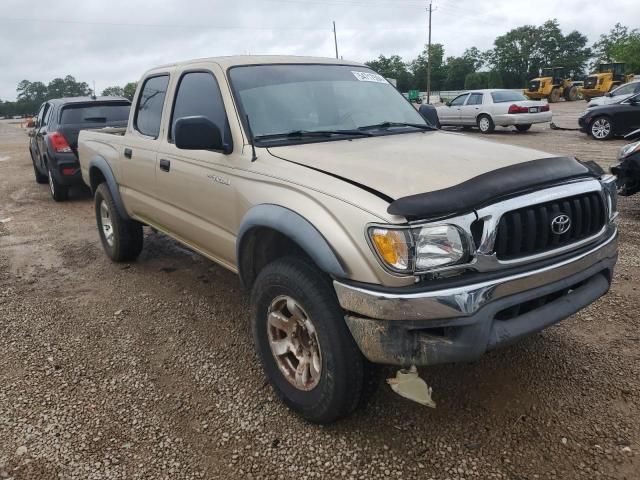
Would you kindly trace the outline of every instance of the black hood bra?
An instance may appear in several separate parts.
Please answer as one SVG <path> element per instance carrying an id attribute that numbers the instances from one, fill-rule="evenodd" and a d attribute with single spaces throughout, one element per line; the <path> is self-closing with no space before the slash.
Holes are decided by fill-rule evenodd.
<path id="1" fill-rule="evenodd" d="M 530 161 L 501 168 L 477 176 L 457 185 L 436 191 L 403 197 L 392 202 L 387 209 L 388 214 L 403 216 L 410 220 L 434 219 L 466 213 L 504 198 L 533 191 L 566 181 L 582 178 L 598 178 L 605 173 L 595 162 L 582 162 L 572 157 L 554 157 Z"/>

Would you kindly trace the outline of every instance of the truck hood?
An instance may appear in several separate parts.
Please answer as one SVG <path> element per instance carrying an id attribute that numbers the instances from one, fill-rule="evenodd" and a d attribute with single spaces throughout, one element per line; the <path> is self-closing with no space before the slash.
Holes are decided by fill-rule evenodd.
<path id="1" fill-rule="evenodd" d="M 449 188 L 485 173 L 501 168 L 538 159 L 554 156 L 537 150 L 501 144 L 451 132 L 428 131 L 422 132 L 374 137 L 357 138 L 352 140 L 335 141 L 269 148 L 269 152 L 276 157 L 322 171 L 379 192 L 392 199 Z"/>

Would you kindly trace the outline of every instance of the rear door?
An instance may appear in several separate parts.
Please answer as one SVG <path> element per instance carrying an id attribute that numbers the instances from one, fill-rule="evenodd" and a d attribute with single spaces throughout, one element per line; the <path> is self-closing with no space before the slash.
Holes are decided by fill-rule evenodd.
<path id="1" fill-rule="evenodd" d="M 180 150 L 175 145 L 173 129 L 177 119 L 192 116 L 204 116 L 216 125 L 222 133 L 225 143 L 232 144 L 227 113 L 219 85 L 224 85 L 224 72 L 208 65 L 204 68 L 184 70 L 177 79 L 172 108 L 165 137 L 160 146 L 156 171 L 157 184 L 165 205 L 162 212 L 162 224 L 198 250 L 229 266 L 233 266 L 235 261 L 235 236 L 232 232 L 236 216 L 237 202 L 235 196 L 235 187 L 232 177 L 237 166 L 232 165 L 231 156 L 220 151 L 206 150 Z"/>
<path id="2" fill-rule="evenodd" d="M 614 125 L 616 129 L 616 133 L 623 135 L 629 133 L 634 130 L 640 129 L 640 94 L 637 94 L 632 97 L 622 102 L 618 108 L 619 109 L 616 113 L 614 119 Z"/>
<path id="3" fill-rule="evenodd" d="M 153 220 L 158 218 L 162 209 L 162 205 L 156 186 L 156 170 L 157 152 L 163 127 L 162 120 L 165 107 L 165 99 L 170 81 L 170 76 L 169 72 L 151 74 L 142 80 L 134 105 L 130 123 L 122 144 L 117 145 L 120 161 L 119 183 L 121 187 L 121 193 L 130 212 L 143 219 Z"/>
<path id="4" fill-rule="evenodd" d="M 460 107 L 460 121 L 462 125 L 476 125 L 476 119 L 480 111 L 483 101 L 483 94 L 476 92 L 470 94 L 466 101 L 464 105 Z"/>
<path id="5" fill-rule="evenodd" d="M 46 137 L 48 133 L 48 124 L 51 113 L 51 106 L 49 103 L 45 103 L 39 112 L 37 120 L 38 122 L 38 126 L 34 138 L 34 144 L 36 153 L 42 165 L 42 161 L 46 151 Z"/>

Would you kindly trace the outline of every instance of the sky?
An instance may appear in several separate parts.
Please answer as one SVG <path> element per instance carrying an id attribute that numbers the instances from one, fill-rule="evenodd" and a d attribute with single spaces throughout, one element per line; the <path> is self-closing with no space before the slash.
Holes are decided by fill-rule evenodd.
<path id="1" fill-rule="evenodd" d="M 339 55 L 347 59 L 363 62 L 381 55 L 400 54 L 406 61 L 415 58 L 423 48 L 427 38 L 427 0 L 75 0 L 0 0 L 0 100 L 15 100 L 17 83 L 24 79 L 48 83 L 51 79 L 69 74 L 92 85 L 94 80 L 99 93 L 106 87 L 136 80 L 148 69 L 160 64 L 202 57 L 239 54 L 278 54 L 335 56 L 332 21 L 336 21 Z M 618 21 L 635 29 L 640 18 L 640 0 L 611 0 L 605 3 L 580 0 L 434 0 L 432 42 L 444 43 L 446 56 L 459 55 L 468 47 L 475 46 L 482 50 L 491 48 L 494 38 L 512 28 L 526 24 L 540 24 L 549 18 L 557 18 L 564 33 L 576 29 L 587 35 L 591 44 Z"/>

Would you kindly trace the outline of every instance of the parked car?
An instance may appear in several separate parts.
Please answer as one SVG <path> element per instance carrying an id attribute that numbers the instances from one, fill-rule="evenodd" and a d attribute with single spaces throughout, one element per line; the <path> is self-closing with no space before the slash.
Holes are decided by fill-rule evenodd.
<path id="1" fill-rule="evenodd" d="M 66 201 L 70 186 L 83 184 L 77 156 L 77 141 L 79 131 L 83 129 L 97 129 L 107 127 L 126 127 L 130 108 L 130 101 L 121 97 L 70 97 L 50 100 L 42 104 L 37 115 L 33 129 L 30 133 L 31 138 L 29 148 L 34 170 L 35 178 L 38 183 L 48 183 L 52 198 L 56 201 Z"/>
<path id="2" fill-rule="evenodd" d="M 544 123 L 552 121 L 552 115 L 547 101 L 531 100 L 527 99 L 521 92 L 506 90 L 489 89 L 466 92 L 456 97 L 450 102 L 443 106 L 437 107 L 439 121 L 442 126 L 460 126 L 467 128 L 478 127 L 482 133 L 492 133 L 496 126 L 515 126 L 518 131 L 523 132 L 529 130 L 534 123 Z"/>
<path id="3" fill-rule="evenodd" d="M 640 93 L 640 81 L 634 81 L 622 85 L 605 94 L 604 96 L 598 97 L 591 99 L 587 105 L 588 108 L 596 106 L 612 104 L 625 100 L 635 94 Z"/>
<path id="4" fill-rule="evenodd" d="M 342 60 L 303 57 L 245 56 L 203 59 L 154 68 L 140 79 L 125 135 L 101 131 L 80 131 L 79 154 L 82 176 L 94 193 L 96 222 L 105 253 L 116 262 L 133 261 L 143 249 L 143 225 L 148 225 L 236 273 L 250 293 L 252 335 L 266 376 L 286 404 L 309 421 L 327 423 L 347 415 L 365 400 L 375 382 L 373 363 L 409 367 L 468 361 L 555 323 L 590 304 L 608 291 L 617 257 L 616 196 L 615 177 L 576 159 L 437 130 L 384 78 L 363 65 Z M 393 383 L 398 392 L 411 396 L 400 383 L 416 372 L 412 367 Z"/>
<path id="5" fill-rule="evenodd" d="M 630 196 L 640 191 L 640 140 L 622 147 L 618 155 L 618 163 L 611 168 L 611 172 L 617 176 L 618 191 L 621 196 Z M 636 139 L 640 138 L 640 128 L 628 134 L 625 138 L 630 139 Z"/>
<path id="6" fill-rule="evenodd" d="M 635 130 L 640 128 L 640 94 L 636 94 L 631 97 L 613 104 L 597 106 L 588 109 L 582 113 L 578 120 L 581 131 L 585 132 L 597 140 L 607 140 L 617 136 L 623 136 Z"/>

